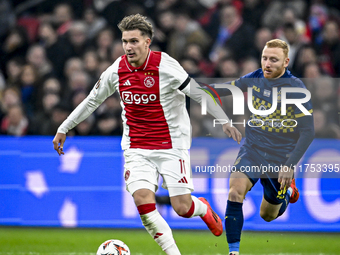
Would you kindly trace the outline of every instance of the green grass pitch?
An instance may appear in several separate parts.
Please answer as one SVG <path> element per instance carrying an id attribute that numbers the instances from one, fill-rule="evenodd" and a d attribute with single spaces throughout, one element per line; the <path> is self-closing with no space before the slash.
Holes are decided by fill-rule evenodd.
<path id="1" fill-rule="evenodd" d="M 132 255 L 160 255 L 164 254 L 158 246 L 144 229 L 89 229 L 77 228 L 73 229 L 57 228 L 22 228 L 0 227 L 0 255 L 94 255 L 99 245 L 104 241 L 110 239 L 119 239 L 125 242 L 129 246 Z M 241 255 L 255 255 L 259 254 L 263 255 L 267 254 L 276 255 L 313 255 L 340 254 L 340 234 L 314 233 L 245 232 L 242 234 L 241 251 Z M 218 255 L 227 254 L 227 245 L 225 235 L 219 237 L 215 237 L 208 231 L 196 231 L 178 230 L 174 229 L 173 233 L 177 243 L 183 255 Z"/>

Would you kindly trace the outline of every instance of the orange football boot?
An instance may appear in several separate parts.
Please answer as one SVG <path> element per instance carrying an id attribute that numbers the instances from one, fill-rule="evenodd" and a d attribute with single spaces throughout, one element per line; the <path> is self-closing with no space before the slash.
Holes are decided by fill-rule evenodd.
<path id="1" fill-rule="evenodd" d="M 222 235 L 223 231 L 223 227 L 222 222 L 220 218 L 212 209 L 209 203 L 205 198 L 202 197 L 198 198 L 198 199 L 208 206 L 207 211 L 207 212 L 203 217 L 201 216 L 202 219 L 206 224 L 212 233 L 216 236 L 218 236 Z"/>
<path id="2" fill-rule="evenodd" d="M 293 177 L 291 185 L 292 186 L 288 189 L 291 189 L 291 194 L 289 202 L 292 203 L 294 203 L 298 201 L 299 197 L 299 192 L 297 188 L 295 183 L 295 179 Z"/>

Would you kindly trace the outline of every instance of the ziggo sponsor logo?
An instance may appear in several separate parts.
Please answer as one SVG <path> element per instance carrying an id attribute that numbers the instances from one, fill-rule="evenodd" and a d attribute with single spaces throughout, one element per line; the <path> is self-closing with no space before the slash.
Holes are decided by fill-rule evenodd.
<path id="1" fill-rule="evenodd" d="M 129 91 L 125 91 L 121 93 L 122 101 L 128 104 L 139 104 L 141 103 L 146 104 L 150 102 L 155 101 L 157 98 L 156 94 L 135 94 Z"/>

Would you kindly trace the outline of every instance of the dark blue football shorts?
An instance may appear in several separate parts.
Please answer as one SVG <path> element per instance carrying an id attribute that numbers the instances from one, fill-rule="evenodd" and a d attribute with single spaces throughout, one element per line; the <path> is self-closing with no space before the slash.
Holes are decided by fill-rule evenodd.
<path id="1" fill-rule="evenodd" d="M 253 148 L 248 145 L 244 144 L 240 149 L 236 160 L 234 164 L 237 172 L 241 172 L 247 175 L 247 176 L 254 186 L 259 179 L 263 187 L 264 197 L 269 204 L 281 204 L 285 198 L 286 190 L 280 190 L 280 184 L 278 181 L 278 175 L 281 168 L 285 163 L 287 159 L 283 157 L 279 157 L 276 155 L 271 155 L 267 152 L 260 151 Z"/>

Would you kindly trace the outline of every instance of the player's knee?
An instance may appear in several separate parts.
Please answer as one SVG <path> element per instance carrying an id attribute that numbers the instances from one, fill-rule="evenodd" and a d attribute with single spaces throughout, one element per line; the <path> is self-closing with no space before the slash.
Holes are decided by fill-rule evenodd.
<path id="1" fill-rule="evenodd" d="M 244 197 L 245 195 L 245 191 L 238 187 L 231 187 L 229 191 L 229 195 L 228 197 L 229 201 L 236 202 L 243 202 Z"/>
<path id="2" fill-rule="evenodd" d="M 156 203 L 155 202 L 154 194 L 149 190 L 143 189 L 139 189 L 141 190 L 137 190 L 133 195 L 134 201 L 137 207 L 138 206 L 144 204 L 152 203 Z"/>
<path id="3" fill-rule="evenodd" d="M 134 201 L 137 206 L 143 204 L 147 203 L 146 202 L 146 197 L 142 196 L 134 196 Z"/>
<path id="4" fill-rule="evenodd" d="M 266 222 L 270 222 L 276 219 L 276 216 L 266 213 L 268 212 L 260 211 L 260 215 L 262 219 L 263 218 Z"/>

